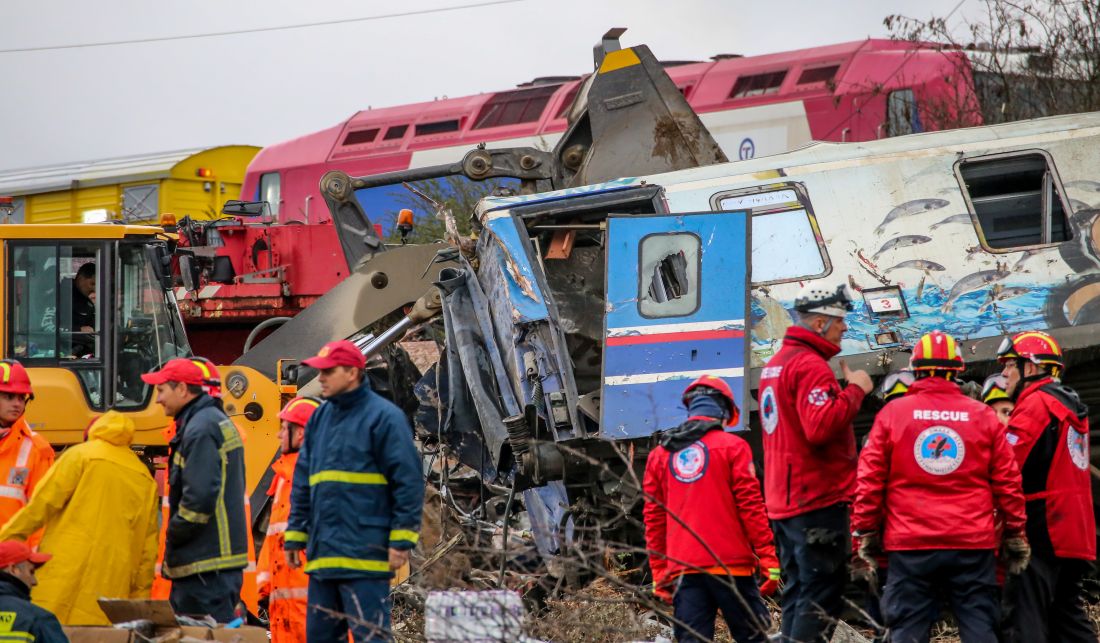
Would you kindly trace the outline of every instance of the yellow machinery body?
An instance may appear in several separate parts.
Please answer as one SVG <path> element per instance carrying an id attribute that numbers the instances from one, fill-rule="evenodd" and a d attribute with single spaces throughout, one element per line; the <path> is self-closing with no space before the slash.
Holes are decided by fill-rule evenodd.
<path id="1" fill-rule="evenodd" d="M 109 407 L 126 414 L 136 423 L 135 446 L 151 456 L 166 452 L 165 430 L 170 421 L 155 400 L 155 389 L 141 382 L 139 376 L 171 358 L 191 355 L 171 290 L 165 287 L 153 264 L 168 255 L 168 236 L 158 227 L 118 225 L 29 225 L 0 225 L 0 261 L 4 275 L 0 283 L 0 357 L 20 360 L 28 369 L 35 395 L 27 410 L 27 422 L 59 449 L 83 440 L 84 429 Z M 245 435 L 248 492 L 255 490 L 277 450 L 278 413 L 282 400 L 279 386 L 259 372 L 244 366 L 220 366 L 226 411 Z M 95 268 L 94 323 L 87 333 L 64 319 L 77 308 L 77 271 L 86 263 Z"/>

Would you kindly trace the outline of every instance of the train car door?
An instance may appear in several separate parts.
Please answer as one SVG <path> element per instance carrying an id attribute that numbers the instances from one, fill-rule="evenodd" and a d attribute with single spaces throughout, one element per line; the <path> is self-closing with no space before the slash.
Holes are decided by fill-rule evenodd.
<path id="1" fill-rule="evenodd" d="M 745 337 L 750 268 L 750 215 L 746 210 L 681 214 L 635 215 L 612 215 L 608 217 L 605 321 L 601 405 L 601 436 L 610 439 L 636 438 L 676 426 L 686 418 L 680 396 L 687 384 L 704 373 L 721 377 L 731 386 L 742 409 L 747 409 L 749 343 Z M 747 411 L 734 431 L 747 428 Z"/>

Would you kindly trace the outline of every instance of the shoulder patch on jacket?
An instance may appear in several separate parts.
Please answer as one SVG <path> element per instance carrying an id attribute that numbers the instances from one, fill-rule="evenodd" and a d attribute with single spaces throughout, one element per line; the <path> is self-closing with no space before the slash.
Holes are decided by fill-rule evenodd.
<path id="1" fill-rule="evenodd" d="M 1089 465 L 1089 457 L 1088 434 L 1076 431 L 1072 426 L 1066 428 L 1067 438 L 1067 447 L 1073 463 L 1076 467 L 1082 470 L 1087 470 Z"/>

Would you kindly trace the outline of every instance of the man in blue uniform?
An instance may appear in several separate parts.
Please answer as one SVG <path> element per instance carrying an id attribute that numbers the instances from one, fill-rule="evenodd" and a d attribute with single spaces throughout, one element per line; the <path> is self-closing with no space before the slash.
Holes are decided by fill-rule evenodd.
<path id="1" fill-rule="evenodd" d="M 0 543 L 0 640 L 21 641 L 33 641 L 37 643 L 62 643 L 68 641 L 57 618 L 47 610 L 31 603 L 30 590 L 36 584 L 35 569 L 52 558 L 49 554 L 33 552 L 24 542 L 11 540 Z"/>
<path id="2" fill-rule="evenodd" d="M 390 640 L 390 612 L 389 581 L 393 571 L 405 564 L 418 539 L 423 505 L 424 483 L 421 462 L 406 417 L 396 406 L 373 392 L 365 379 L 365 358 L 353 343 L 343 340 L 324 345 L 316 356 L 302 362 L 317 369 L 325 401 L 310 417 L 293 477 L 291 511 L 285 538 L 287 564 L 293 568 L 303 565 L 309 577 L 306 628 L 309 643 L 325 643 L 346 639 L 349 627 L 355 641 Z"/>

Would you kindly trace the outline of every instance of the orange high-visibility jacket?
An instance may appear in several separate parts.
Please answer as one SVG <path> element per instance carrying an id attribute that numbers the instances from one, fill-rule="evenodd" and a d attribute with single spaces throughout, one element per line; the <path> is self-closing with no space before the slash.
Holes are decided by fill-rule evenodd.
<path id="1" fill-rule="evenodd" d="M 275 476 L 268 494 L 273 498 L 267 534 L 262 546 L 257 567 L 257 584 L 260 597 L 269 597 L 269 622 L 272 643 L 294 643 L 305 640 L 308 577 L 303 568 L 291 569 L 286 562 L 284 537 L 290 512 L 290 497 L 294 470 L 298 453 L 285 454 L 272 465 Z"/>
<path id="2" fill-rule="evenodd" d="M 25 506 L 40 481 L 54 462 L 55 454 L 53 448 L 45 438 L 31 430 L 24 417 L 20 417 L 13 425 L 7 435 L 0 440 L 0 526 L 6 524 L 19 510 Z M 27 540 L 31 546 L 35 546 L 41 536 L 41 531 Z"/>
<path id="3" fill-rule="evenodd" d="M 169 600 L 171 588 L 171 580 L 162 576 L 162 567 L 165 553 L 166 531 L 169 520 L 169 485 L 165 477 L 161 499 L 161 515 L 157 557 L 155 567 L 155 573 L 151 593 L 151 599 Z M 246 490 L 244 498 L 244 510 L 249 523 L 246 530 L 247 538 L 247 556 L 248 564 L 244 572 L 241 594 L 241 599 L 252 614 L 258 614 L 258 601 L 256 577 L 256 556 L 251 525 L 251 511 L 249 495 Z M 164 432 L 166 441 L 170 441 L 175 434 L 175 423 L 172 419 Z M 237 426 L 242 442 L 246 441 L 246 434 Z"/>

